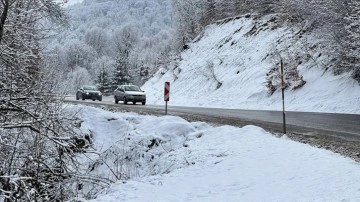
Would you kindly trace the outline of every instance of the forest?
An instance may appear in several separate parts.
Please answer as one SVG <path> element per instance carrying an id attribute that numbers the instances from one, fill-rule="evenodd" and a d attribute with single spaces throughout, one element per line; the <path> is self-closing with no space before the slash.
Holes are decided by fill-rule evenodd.
<path id="1" fill-rule="evenodd" d="M 327 45 L 332 47 L 338 60 L 334 61 L 334 66 L 333 70 L 335 74 L 352 71 L 353 79 L 360 80 L 357 53 L 357 7 L 358 1 L 313 0 L 302 1 L 286 0 L 269 1 L 265 0 L 249 1 L 234 0 L 224 1 L 208 0 L 182 1 L 178 0 L 156 1 L 102 1 L 85 1 L 81 4 L 67 8 L 69 18 L 68 29 L 50 40 L 46 49 L 47 53 L 46 64 L 51 70 L 57 72 L 56 77 L 60 85 L 65 80 L 68 93 L 72 93 L 83 83 L 93 83 L 99 86 L 105 94 L 111 94 L 118 84 L 133 83 L 141 85 L 162 66 L 171 66 L 170 62 L 176 60 L 183 48 L 204 30 L 206 26 L 220 20 L 249 13 L 256 13 L 260 15 L 276 14 L 280 15 L 281 23 L 300 28 L 304 32 L 318 32 L 327 41 Z"/>
<path id="2" fill-rule="evenodd" d="M 360 0 L 354 0 L 216 0 L 87 0 L 69 7 L 63 7 L 65 1 L 43 0 L 0 0 L 0 163 L 0 199 L 5 202 L 22 201 L 68 201 L 79 195 L 88 199 L 95 197 L 103 187 L 112 181 L 89 175 L 89 170 L 82 168 L 76 160 L 76 153 L 84 152 L 91 142 L 91 134 L 84 134 L 79 131 L 79 120 L 64 112 L 62 99 L 54 99 L 54 95 L 72 94 L 82 84 L 96 84 L 106 93 L 110 94 L 117 85 L 128 83 L 142 84 L 161 67 L 169 68 L 173 61 L 179 60 L 180 54 L 207 26 L 220 20 L 250 13 L 260 16 L 272 14 L 278 15 L 282 25 L 299 27 L 304 32 L 317 32 L 323 37 L 336 60 L 332 61 L 331 71 L 335 74 L 351 72 L 351 78 L 360 82 L 360 57 L 358 53 L 360 38 Z M 82 187 L 86 182 L 96 188 L 85 191 Z"/>

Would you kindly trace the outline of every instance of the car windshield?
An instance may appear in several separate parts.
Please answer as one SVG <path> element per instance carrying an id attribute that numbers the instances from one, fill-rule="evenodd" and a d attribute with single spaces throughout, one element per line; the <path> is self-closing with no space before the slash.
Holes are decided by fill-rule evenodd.
<path id="1" fill-rule="evenodd" d="M 83 89 L 86 90 L 90 90 L 97 91 L 98 90 L 96 86 L 84 86 Z"/>
<path id="2" fill-rule="evenodd" d="M 124 87 L 125 91 L 141 91 L 139 87 L 137 86 L 126 86 Z"/>

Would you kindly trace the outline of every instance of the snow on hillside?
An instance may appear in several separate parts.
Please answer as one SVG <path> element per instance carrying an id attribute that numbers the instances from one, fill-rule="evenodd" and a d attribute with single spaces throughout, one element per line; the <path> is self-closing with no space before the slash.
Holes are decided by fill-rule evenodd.
<path id="1" fill-rule="evenodd" d="M 104 190 L 96 199 L 88 200 L 79 197 L 76 201 L 107 202 L 130 201 L 134 202 L 213 201 L 332 201 L 360 201 L 360 165 L 352 160 L 326 150 L 312 147 L 308 145 L 292 141 L 285 136 L 281 138 L 276 137 L 256 126 L 248 126 L 241 128 L 229 126 L 213 127 L 205 123 L 197 122 L 190 123 L 179 117 L 167 116 L 158 117 L 152 116 L 141 116 L 134 113 L 116 113 L 82 105 L 68 105 L 66 110 L 75 112 L 82 121 L 80 129 L 86 133 L 92 130 L 93 146 L 89 153 L 80 154 L 79 160 L 83 168 L 88 168 L 90 175 L 107 178 L 115 181 L 109 188 Z M 84 189 L 94 191 L 94 187 L 84 184 Z M 121 176 L 122 180 L 117 181 L 115 175 Z"/>
<path id="2" fill-rule="evenodd" d="M 299 33 L 296 29 L 278 26 L 277 22 L 272 20 L 272 16 L 256 20 L 244 16 L 240 18 L 224 21 L 207 27 L 204 33 L 190 44 L 190 49 L 184 51 L 178 64 L 174 66 L 169 66 L 159 70 L 155 76 L 143 85 L 142 89 L 146 91 L 149 104 L 164 104 L 163 97 L 164 81 L 171 81 L 170 105 L 214 107 L 246 109 L 282 110 L 280 88 L 271 95 L 266 87 L 266 78 L 273 68 L 278 69 L 280 55 L 283 59 L 286 67 L 293 66 L 297 67 L 306 84 L 302 87 L 295 90 L 288 88 L 285 93 L 286 110 L 297 111 L 328 112 L 337 113 L 360 113 L 360 85 L 347 74 L 334 76 L 331 70 L 331 55 L 327 54 L 326 46 L 319 35 Z M 218 80 L 223 83 L 217 90 L 217 82 L 212 77 L 210 71 L 212 65 Z M 328 71 L 323 70 L 330 67 Z"/>
<path id="3" fill-rule="evenodd" d="M 67 1 L 64 6 L 66 7 L 69 6 L 76 4 L 81 3 L 84 1 L 82 0 L 67 0 Z"/>

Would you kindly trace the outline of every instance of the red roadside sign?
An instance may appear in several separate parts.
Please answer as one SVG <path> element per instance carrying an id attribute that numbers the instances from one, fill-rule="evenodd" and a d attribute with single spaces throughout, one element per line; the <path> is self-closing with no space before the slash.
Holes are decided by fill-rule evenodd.
<path id="1" fill-rule="evenodd" d="M 171 96 L 169 96 L 170 90 L 170 82 L 165 82 L 164 95 L 164 101 L 169 101 L 169 97 Z"/>

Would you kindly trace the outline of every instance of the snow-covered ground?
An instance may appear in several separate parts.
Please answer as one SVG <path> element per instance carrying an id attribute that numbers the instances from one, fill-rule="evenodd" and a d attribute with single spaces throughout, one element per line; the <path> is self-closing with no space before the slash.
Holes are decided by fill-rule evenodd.
<path id="1" fill-rule="evenodd" d="M 316 148 L 290 140 L 285 136 L 278 138 L 258 127 L 250 125 L 242 128 L 227 126 L 215 127 L 199 122 L 190 123 L 178 117 L 168 116 L 159 117 L 149 116 L 142 116 L 132 113 L 115 113 L 96 108 L 79 105 L 68 105 L 67 110 L 77 112 L 79 117 L 84 121 L 81 125 L 83 132 L 92 131 L 94 143 L 94 147 L 104 160 L 99 162 L 99 156 L 91 152 L 80 158 L 83 166 L 96 165 L 91 173 L 115 180 L 113 173 L 125 176 L 130 180 L 120 180 L 107 189 L 95 199 L 88 201 L 95 202 L 107 202 L 130 201 L 134 202 L 215 201 L 352 201 L 360 201 L 360 165 L 352 160 L 326 150 Z"/>
<path id="2" fill-rule="evenodd" d="M 199 201 L 330 201 L 360 201 L 360 165 L 352 160 L 326 150 L 295 142 L 286 137 L 275 137 L 262 129 L 251 125 L 241 128 L 228 126 L 214 127 L 201 122 L 190 123 L 178 117 L 168 116 L 159 117 L 138 115 L 133 113 L 116 113 L 80 105 L 68 105 L 67 110 L 77 112 L 82 121 L 81 130 L 85 133 L 92 131 L 96 153 L 79 157 L 84 167 L 92 167 L 92 173 L 115 180 L 117 175 L 127 179 L 118 181 L 90 202 L 107 202 L 130 201 L 136 202 Z M 141 88 L 147 92 L 148 104 L 163 104 L 163 90 L 165 81 L 171 81 L 170 105 L 178 105 L 254 109 L 281 110 L 281 93 L 278 89 L 271 97 L 265 87 L 266 75 L 276 62 L 276 58 L 267 54 L 273 49 L 278 49 L 281 55 L 294 49 L 280 49 L 294 40 L 291 30 L 283 28 L 267 29 L 248 36 L 254 22 L 250 19 L 243 18 L 218 25 L 209 26 L 202 37 L 190 45 L 191 48 L 182 54 L 182 59 L 177 68 L 169 67 L 168 71 L 163 69 Z M 307 84 L 298 90 L 286 89 L 286 104 L 288 110 L 327 112 L 360 113 L 360 85 L 346 74 L 335 76 L 329 71 L 324 71 L 323 66 L 330 57 L 315 48 L 312 53 L 315 57 L 311 60 L 305 60 L 297 67 Z M 216 90 L 216 83 L 209 75 L 205 65 L 213 63 L 215 74 L 222 83 L 220 88 Z M 314 39 L 320 48 L 321 41 Z"/>
<path id="3" fill-rule="evenodd" d="M 286 109 L 290 111 L 302 111 L 340 113 L 360 113 L 360 86 L 358 82 L 350 78 L 350 74 L 345 74 L 334 76 L 330 67 L 328 71 L 323 70 L 330 65 L 331 55 L 325 51 L 327 47 L 320 37 L 315 36 L 314 34 L 304 35 L 300 38 L 295 33 L 299 31 L 284 27 L 273 27 L 277 25 L 271 23 L 271 15 L 264 19 L 255 21 L 250 18 L 242 18 L 218 25 L 212 25 L 207 28 L 203 35 L 190 44 L 190 48 L 182 54 L 182 59 L 175 69 L 173 65 L 166 66 L 170 70 L 162 69 L 151 79 L 143 85 L 142 89 L 146 91 L 149 104 L 164 104 L 163 92 L 165 80 L 170 82 L 170 100 L 169 105 L 195 106 L 246 109 L 282 110 L 281 90 L 279 89 L 271 96 L 266 87 L 266 76 L 272 68 L 280 68 L 279 62 L 280 54 L 284 61 L 285 67 L 297 66 L 300 74 L 307 83 L 303 87 L 296 90 L 290 88 L 285 91 L 285 101 Z M 210 71 L 207 67 L 209 63 L 213 64 L 215 75 L 222 84 L 220 88 L 216 89 L 217 84 L 211 77 Z M 257 32 L 252 35 L 254 28 L 256 24 Z"/>
<path id="4" fill-rule="evenodd" d="M 80 3 L 84 2 L 82 1 L 84 0 L 67 0 L 65 4 L 64 5 L 65 7 Z M 60 0 L 57 1 L 60 2 Z"/>

